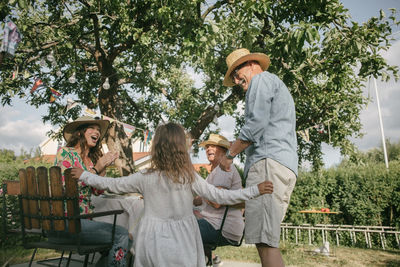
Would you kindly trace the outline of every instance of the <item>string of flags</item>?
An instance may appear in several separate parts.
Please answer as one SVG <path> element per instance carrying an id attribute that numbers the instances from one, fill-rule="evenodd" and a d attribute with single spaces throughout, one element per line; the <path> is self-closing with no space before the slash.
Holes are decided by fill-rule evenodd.
<path id="1" fill-rule="evenodd" d="M 30 91 L 30 94 L 32 94 L 36 91 L 43 88 L 47 88 L 48 87 L 51 93 L 50 97 L 49 102 L 52 103 L 63 94 L 61 93 L 55 89 L 49 86 L 46 86 L 43 81 L 39 78 L 36 78 L 34 83 Z"/>
<path id="2" fill-rule="evenodd" d="M 143 132 L 144 136 L 144 142 L 145 144 L 149 144 L 152 138 L 153 134 L 153 132 L 147 129 L 147 130 L 139 128 L 134 126 L 117 120 L 102 114 L 101 115 L 102 119 L 107 120 L 108 120 L 111 122 L 115 122 L 122 125 L 128 137 L 129 138 L 130 138 L 135 130 L 140 130 Z"/>
<path id="3" fill-rule="evenodd" d="M 16 50 L 19 43 L 22 39 L 22 35 L 19 31 L 15 23 L 11 20 L 9 16 L 7 15 L 5 19 L 5 24 L 3 32 L 3 38 L 0 49 L 0 52 L 5 52 L 8 54 L 6 55 L 14 56 Z"/>
<path id="4" fill-rule="evenodd" d="M 330 120 L 325 121 L 322 123 L 314 125 L 302 130 L 298 130 L 297 132 L 300 137 L 302 137 L 302 139 L 308 143 L 310 140 L 309 132 L 311 129 L 315 129 L 316 130 L 321 134 L 326 133 L 325 128 L 325 123 L 327 126 L 328 130 L 327 130 L 329 141 L 330 144 L 331 142 L 330 123 L 330 121 L 333 119 L 328 119 Z"/>

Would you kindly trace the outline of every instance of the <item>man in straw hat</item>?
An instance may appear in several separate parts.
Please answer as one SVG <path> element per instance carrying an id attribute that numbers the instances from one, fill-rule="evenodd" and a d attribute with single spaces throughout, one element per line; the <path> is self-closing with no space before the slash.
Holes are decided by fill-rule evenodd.
<path id="1" fill-rule="evenodd" d="M 218 233 L 217 231 L 221 226 L 225 208 L 218 204 L 207 200 L 200 197 L 196 197 L 193 204 L 197 206 L 202 204 L 202 209 L 198 217 L 198 222 L 202 238 L 203 244 L 210 244 L 227 245 L 230 243 L 240 242 L 241 238 L 243 234 L 244 226 L 242 211 L 234 207 L 230 208 L 225 220 L 224 223 L 221 240 L 218 240 Z M 230 146 L 230 142 L 224 136 L 217 134 L 210 134 L 209 139 L 199 144 L 200 146 L 205 148 L 206 155 L 211 165 L 211 171 L 206 180 L 209 183 L 219 188 L 234 190 L 242 188 L 242 184 L 240 175 L 235 166 L 231 165 L 231 169 L 228 173 L 224 171 L 219 167 L 219 163 L 226 153 Z M 212 260 L 214 266 L 221 263 L 221 261 L 217 255 Z"/>
<path id="2" fill-rule="evenodd" d="M 284 83 L 275 75 L 267 71 L 271 61 L 267 55 L 260 53 L 251 53 L 245 48 L 235 50 L 229 54 L 226 60 L 228 68 L 223 82 L 225 86 L 239 85 L 246 93 L 245 104 L 245 122 L 236 141 L 232 145 L 220 163 L 222 169 L 229 170 L 234 157 L 245 149 L 246 156 L 244 172 L 246 179 L 246 187 L 267 180 L 272 181 L 274 188 L 273 194 L 265 195 L 246 202 L 245 223 L 245 237 L 246 243 L 255 244 L 257 248 L 263 267 L 270 266 L 285 266 L 279 249 L 280 231 L 280 224 L 285 215 L 296 180 L 298 168 L 297 143 L 295 129 L 295 110 L 293 98 Z"/>

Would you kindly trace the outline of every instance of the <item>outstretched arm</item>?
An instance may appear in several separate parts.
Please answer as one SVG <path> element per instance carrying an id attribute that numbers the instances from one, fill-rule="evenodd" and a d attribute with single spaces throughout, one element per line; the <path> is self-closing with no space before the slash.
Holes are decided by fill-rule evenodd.
<path id="1" fill-rule="evenodd" d="M 127 176 L 116 178 L 105 177 L 99 176 L 83 170 L 76 168 L 72 168 L 71 174 L 73 178 L 82 180 L 86 184 L 101 189 L 107 190 L 114 193 L 142 193 L 142 183 L 143 177 L 142 173 L 138 172 L 134 174 Z"/>
<path id="2" fill-rule="evenodd" d="M 231 190 L 219 189 L 205 181 L 201 177 L 197 176 L 196 181 L 192 185 L 193 190 L 196 194 L 214 202 L 224 205 L 231 205 L 239 203 L 256 197 L 262 194 L 271 193 L 273 192 L 273 186 L 271 182 L 267 181 L 261 183 L 256 186 L 252 186 L 244 189 L 235 190 Z"/>

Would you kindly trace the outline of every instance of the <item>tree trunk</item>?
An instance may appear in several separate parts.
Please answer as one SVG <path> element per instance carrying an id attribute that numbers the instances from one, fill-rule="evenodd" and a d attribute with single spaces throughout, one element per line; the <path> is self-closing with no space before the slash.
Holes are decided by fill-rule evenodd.
<path id="1" fill-rule="evenodd" d="M 117 151 L 120 153 L 119 158 L 114 162 L 119 171 L 121 176 L 125 176 L 134 173 L 135 169 L 134 165 L 133 154 L 131 139 L 127 137 L 122 124 L 114 121 L 111 124 L 108 132 L 106 136 L 106 141 L 109 151 Z M 123 104 L 117 93 L 117 88 L 118 88 L 115 84 L 111 83 L 111 88 L 108 90 L 104 90 L 100 87 L 99 99 L 99 103 L 100 111 L 105 115 L 117 120 L 123 117 L 120 111 Z"/>
<path id="2" fill-rule="evenodd" d="M 118 123 L 113 122 L 110 127 L 106 138 L 106 142 L 109 150 L 112 151 L 119 151 L 120 154 L 118 159 L 114 162 L 119 171 L 122 177 L 131 174 L 135 171 L 133 156 L 133 152 L 132 148 L 131 139 L 127 137 L 126 133 L 125 133 L 122 125 Z"/>

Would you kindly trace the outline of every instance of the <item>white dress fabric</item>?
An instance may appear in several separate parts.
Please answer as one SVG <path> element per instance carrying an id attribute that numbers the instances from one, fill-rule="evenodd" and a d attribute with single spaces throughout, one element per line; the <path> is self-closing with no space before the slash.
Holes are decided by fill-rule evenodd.
<path id="1" fill-rule="evenodd" d="M 116 193 L 130 193 L 134 192 L 141 193 L 144 198 L 144 214 L 139 224 L 138 231 L 134 236 L 135 259 L 134 267 L 168 267 L 173 266 L 198 267 L 205 266 L 205 259 L 201 237 L 197 221 L 193 213 L 192 206 L 194 195 L 198 195 L 223 205 L 233 205 L 259 196 L 258 186 L 254 186 L 239 190 L 227 190 L 219 189 L 207 183 L 204 179 L 197 175 L 196 180 L 191 184 L 184 185 L 175 183 L 158 172 L 149 173 L 143 172 L 138 172 L 129 176 L 118 178 L 101 177 L 85 171 L 80 178 L 85 183 L 100 189 L 104 189 Z"/>

